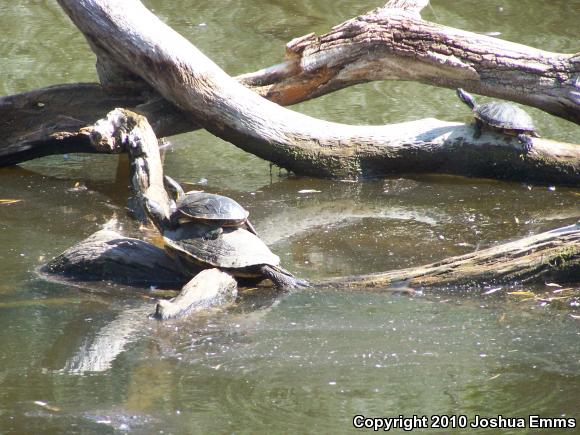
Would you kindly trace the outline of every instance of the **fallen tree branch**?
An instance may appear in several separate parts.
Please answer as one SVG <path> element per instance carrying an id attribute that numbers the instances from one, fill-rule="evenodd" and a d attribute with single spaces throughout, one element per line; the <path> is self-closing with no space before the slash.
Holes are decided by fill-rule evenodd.
<path id="1" fill-rule="evenodd" d="M 286 105 L 324 94 L 355 84 L 376 80 L 410 80 L 432 85 L 455 89 L 460 87 L 481 94 L 513 101 L 532 106 L 580 125 L 580 54 L 553 53 L 495 38 L 440 25 L 422 20 L 416 12 L 390 7 L 390 3 L 385 6 L 337 25 L 328 33 L 319 36 L 313 33 L 291 40 L 286 47 L 287 60 L 283 64 L 239 77 L 246 86 L 259 86 L 262 95 L 282 105 Z"/>
<path id="2" fill-rule="evenodd" d="M 562 282 L 580 282 L 580 224 L 556 229 L 464 255 L 452 257 L 428 265 L 373 274 L 332 278 L 313 283 L 316 288 L 358 289 L 384 291 L 399 291 L 395 284 L 403 282 L 408 286 L 427 290 L 472 288 L 492 284 L 532 283 L 552 280 Z M 164 251 L 146 242 L 124 237 L 112 231 L 102 230 L 71 248 L 53 260 L 43 269 L 47 272 L 82 281 L 103 279 L 115 282 L 166 285 L 184 285 L 188 279 L 170 265 L 174 264 Z M 181 312 L 183 307 L 189 305 L 189 301 L 183 305 L 179 302 L 176 311 Z M 220 292 L 210 292 L 219 298 Z"/>
<path id="3" fill-rule="evenodd" d="M 435 287 L 472 287 L 476 285 L 507 283 L 530 283 L 550 279 L 565 282 L 578 282 L 580 278 L 580 223 L 531 236 L 465 255 L 448 258 L 432 264 L 387 272 L 349 277 L 334 278 L 318 282 L 320 286 L 372 289 L 379 289 L 403 282 L 410 287 L 430 288 Z"/>

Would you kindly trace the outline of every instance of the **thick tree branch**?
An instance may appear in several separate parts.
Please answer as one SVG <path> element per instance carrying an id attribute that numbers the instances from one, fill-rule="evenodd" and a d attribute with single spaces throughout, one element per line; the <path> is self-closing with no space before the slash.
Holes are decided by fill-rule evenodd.
<path id="1" fill-rule="evenodd" d="M 302 99 L 300 93 L 288 93 L 283 90 L 301 85 L 302 93 L 316 96 L 357 83 L 375 80 L 410 80 L 454 89 L 461 87 L 477 93 L 519 102 L 580 124 L 580 55 L 553 53 L 495 38 L 431 23 L 399 9 L 379 8 L 369 13 L 347 21 L 333 28 L 329 33 L 319 36 L 311 34 L 295 39 L 287 44 L 287 60 L 283 69 L 289 72 L 283 80 L 276 80 L 265 95 L 282 104 L 292 104 L 292 98 Z M 258 77 L 247 76 L 243 79 L 249 84 Z"/>
<path id="2" fill-rule="evenodd" d="M 471 130 L 460 125 L 433 121 L 368 128 L 343 126 L 344 136 L 324 134 L 325 129 L 338 125 L 299 116 L 285 124 L 284 113 L 294 113 L 287 111 L 281 112 L 274 125 L 260 117 L 269 115 L 262 110 L 255 117 L 250 114 L 238 124 L 234 118 L 237 110 L 254 108 L 236 107 L 235 101 L 226 112 L 212 120 L 223 137 L 229 138 L 244 149 L 296 172 L 318 176 L 339 177 L 376 176 L 390 173 L 413 172 L 446 172 L 477 176 L 522 179 L 533 181 L 570 184 L 578 183 L 578 147 L 541 140 L 535 140 L 536 152 L 524 160 L 519 158 L 517 142 L 502 135 L 484 136 L 481 141 L 472 140 Z M 161 98 L 155 99 L 149 87 L 118 89 L 86 84 L 60 86 L 0 99 L 0 140 L 4 146 L 0 151 L 0 165 L 8 165 L 50 154 L 70 152 L 97 152 L 79 131 L 116 106 L 134 107 L 150 119 L 156 134 L 164 136 L 197 128 L 196 113 L 187 114 Z M 396 50 L 381 43 L 377 32 L 396 29 L 389 18 L 395 15 L 403 20 L 417 20 L 416 11 L 425 5 L 426 1 L 400 1 L 388 2 L 391 7 L 415 7 L 413 12 L 385 8 L 346 22 L 323 37 L 315 38 L 311 35 L 291 43 L 291 59 L 287 63 L 238 78 L 263 95 L 286 105 L 332 91 L 339 82 L 341 87 L 358 82 L 362 76 L 353 77 L 348 71 L 368 61 L 369 41 L 384 48 L 373 50 L 373 62 L 384 55 L 395 58 L 399 56 L 418 57 L 400 47 Z M 113 56 L 106 53 L 106 45 L 116 43 L 106 36 L 101 42 L 93 36 L 87 36 L 93 48 L 98 47 L 98 57 L 114 65 Z M 304 131 L 302 122 L 312 121 L 316 132 Z M 390 71 L 383 66 L 377 70 L 368 69 L 368 80 L 379 71 Z M 212 63 L 190 46 L 195 58 Z M 241 131 L 256 124 L 264 131 Z M 167 64 L 161 63 L 160 68 L 174 68 L 170 58 Z M 354 36 L 350 39 L 346 30 L 337 33 L 337 29 L 350 29 Z M 326 58 L 323 68 L 311 67 Z M 392 42 L 397 38 L 382 36 L 384 40 Z M 131 29 L 126 30 L 125 37 L 131 37 Z M 171 92 L 183 93 L 179 86 Z M 104 68 L 113 75 L 115 68 Z M 127 68 L 117 67 L 124 75 Z M 383 14 L 388 24 L 381 24 Z M 114 82 L 114 78 L 107 77 L 107 83 Z M 370 34 L 369 38 L 360 37 L 366 32 Z M 371 24 L 380 30 L 369 30 Z M 363 58 L 352 58 L 357 52 Z M 344 80 L 350 74 L 354 81 Z M 325 77 L 317 77 L 322 70 Z M 461 86 L 470 87 L 463 80 Z M 398 62 L 386 62 L 392 66 Z"/>

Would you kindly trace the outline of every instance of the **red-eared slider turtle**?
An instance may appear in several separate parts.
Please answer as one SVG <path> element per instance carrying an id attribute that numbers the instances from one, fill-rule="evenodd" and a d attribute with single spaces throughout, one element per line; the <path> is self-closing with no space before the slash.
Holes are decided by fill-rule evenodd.
<path id="1" fill-rule="evenodd" d="M 281 267 L 279 257 L 271 252 L 267 245 L 256 235 L 240 227 L 225 227 L 217 237 L 208 237 L 217 226 L 194 221 L 181 224 L 176 227 L 169 225 L 169 219 L 163 215 L 162 209 L 157 203 L 143 196 L 144 207 L 149 216 L 162 233 L 166 250 L 169 254 L 178 259 L 185 268 L 195 274 L 201 268 L 217 267 L 230 273 L 235 277 L 259 279 L 267 278 L 272 280 L 277 287 L 283 289 L 290 289 L 300 286 L 308 286 L 307 282 L 296 278 L 292 274 Z"/>
<path id="2" fill-rule="evenodd" d="M 502 132 L 509 135 L 516 136 L 523 146 L 524 153 L 528 153 L 531 149 L 533 144 L 530 137 L 540 137 L 536 130 L 531 117 L 523 110 L 513 104 L 505 102 L 494 102 L 478 105 L 470 94 L 459 88 L 457 92 L 458 97 L 471 108 L 476 122 L 476 133 L 475 138 L 480 136 L 482 127 L 488 127 Z"/>
<path id="3" fill-rule="evenodd" d="M 215 228 L 214 235 L 219 236 L 220 228 L 225 227 L 240 227 L 245 225 L 250 232 L 257 234 L 253 226 L 248 220 L 249 212 L 233 199 L 225 196 L 203 192 L 191 192 L 186 194 L 178 183 L 169 176 L 164 177 L 166 187 L 174 193 L 176 204 L 175 211 L 172 216 L 172 225 L 175 229 L 179 224 L 195 221 L 205 223 Z"/>

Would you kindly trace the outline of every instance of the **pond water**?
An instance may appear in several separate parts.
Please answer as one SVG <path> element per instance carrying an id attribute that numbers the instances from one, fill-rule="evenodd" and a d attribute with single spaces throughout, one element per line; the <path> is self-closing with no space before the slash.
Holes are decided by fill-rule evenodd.
<path id="1" fill-rule="evenodd" d="M 124 210 L 128 193 L 124 171 L 118 171 L 116 156 L 54 156 L 0 171 L 0 198 L 20 200 L 0 209 L 0 433 L 297 433 L 343 433 L 353 431 L 352 418 L 358 414 L 375 417 L 427 415 L 505 416 L 580 417 L 580 322 L 571 305 L 560 310 L 510 296 L 507 288 L 485 297 L 477 289 L 459 294 L 410 296 L 348 291 L 306 291 L 280 296 L 264 290 L 247 291 L 235 307 L 177 322 L 159 323 L 146 318 L 153 305 L 149 292 L 106 285 L 81 287 L 45 280 L 35 272 L 40 265 L 115 218 L 117 226 L 134 229 Z M 174 148 L 165 155 L 165 172 L 189 186 L 229 195 L 247 207 L 259 232 L 291 271 L 310 279 L 371 272 L 418 265 L 575 222 L 580 214 L 580 189 L 442 176 L 422 176 L 350 183 L 292 176 L 206 133 L 198 132 L 170 138 Z M 378 6 L 382 2 L 343 0 L 149 1 L 148 6 L 234 76 L 279 62 L 287 40 L 311 32 L 322 33 L 346 19 Z M 0 96 L 58 83 L 96 80 L 93 57 L 83 39 L 53 1 L 0 2 Z M 579 1 L 467 0 L 434 0 L 422 15 L 427 19 L 477 32 L 501 32 L 500 37 L 554 51 L 578 52 Z M 451 91 L 410 83 L 373 83 L 351 88 L 299 105 L 293 109 L 324 119 L 352 123 L 386 123 L 432 117 L 448 120 L 468 120 L 469 114 Z M 528 108 L 544 137 L 579 143 L 579 127 Z M 512 430 L 485 430 L 481 433 L 517 433 Z M 547 290 L 542 284 L 530 290 Z"/>

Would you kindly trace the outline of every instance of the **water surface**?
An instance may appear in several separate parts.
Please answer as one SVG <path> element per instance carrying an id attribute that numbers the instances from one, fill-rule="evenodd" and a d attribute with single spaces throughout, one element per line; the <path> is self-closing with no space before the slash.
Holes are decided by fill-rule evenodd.
<path id="1" fill-rule="evenodd" d="M 244 292 L 236 306 L 183 321 L 160 324 L 146 319 L 153 303 L 147 292 L 107 285 L 80 287 L 45 280 L 36 273 L 38 266 L 114 219 L 129 232 L 136 229 L 125 214 L 127 181 L 113 156 L 54 156 L 25 164 L 20 168 L 0 170 L 0 198 L 21 200 L 0 210 L 0 433 L 111 433 L 119 430 L 140 433 L 349 433 L 353 415 L 381 416 L 451 414 L 521 417 L 529 415 L 580 417 L 580 325 L 570 305 L 561 310 L 506 295 L 510 291 L 531 288 L 505 288 L 486 298 L 476 288 L 463 294 L 407 296 L 366 292 L 317 291 L 278 296 L 263 289 Z M 164 156 L 166 172 L 187 185 L 232 196 L 249 209 L 257 229 L 290 271 L 311 279 L 379 271 L 422 264 L 576 222 L 580 210 L 578 189 L 443 176 L 408 177 L 352 183 L 292 176 L 202 131 L 170 138 L 174 148 Z M 368 1 L 173 1 L 149 1 L 145 3 L 233 76 L 280 62 L 286 41 L 310 32 L 324 33 L 332 26 L 381 4 Z M 94 58 L 80 35 L 52 1 L 0 2 L 0 94 L 10 94 L 58 83 L 96 80 Z M 436 1 L 422 15 L 431 20 L 477 32 L 499 32 L 502 38 L 554 51 L 578 52 L 577 24 L 580 16 L 578 1 Z M 470 117 L 452 91 L 409 83 L 372 83 L 351 88 L 296 106 L 295 110 L 328 120 L 361 124 L 398 122 L 429 117 L 461 121 Z M 528 108 L 543 136 L 578 143 L 578 126 Z"/>

